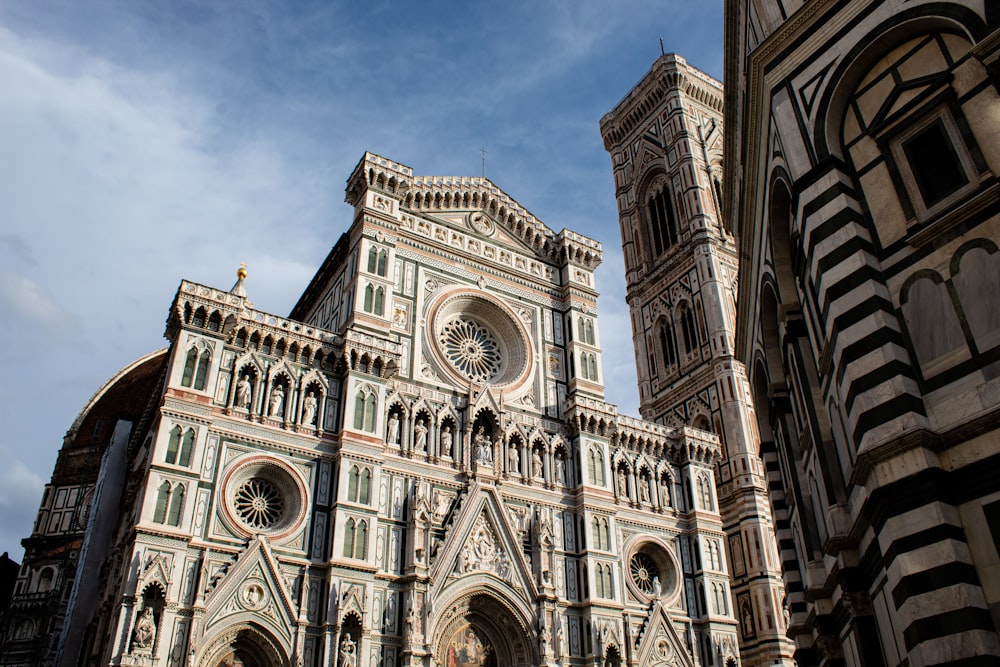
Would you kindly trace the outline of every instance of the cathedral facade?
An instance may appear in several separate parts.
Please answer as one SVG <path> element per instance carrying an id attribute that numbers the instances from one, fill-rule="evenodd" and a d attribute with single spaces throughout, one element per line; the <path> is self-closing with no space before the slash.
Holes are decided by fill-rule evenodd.
<path id="1" fill-rule="evenodd" d="M 748 369 L 776 521 L 797 661 L 803 665 L 983 665 L 1000 663 L 1000 271 L 1000 7 L 994 2 L 859 1 L 759 2 L 731 0 L 726 3 L 726 205 L 740 248 L 737 356 Z"/>
<path id="2" fill-rule="evenodd" d="M 757 590 L 732 576 L 725 555 L 732 523 L 744 520 L 716 490 L 718 464 L 729 457 L 716 430 L 624 416 L 604 400 L 594 270 L 602 260 L 600 243 L 566 230 L 556 233 L 485 178 L 417 176 L 405 165 L 366 153 L 346 183 L 354 222 L 333 248 L 287 318 L 257 310 L 248 296 L 244 270 L 229 291 L 182 280 L 167 317 L 167 347 L 126 367 L 95 395 L 68 433 L 26 550 L 3 640 L 3 665 L 293 665 L 355 667 L 522 667 L 541 665 L 740 665 L 735 586 L 753 596 Z M 748 550 L 747 574 L 769 546 L 762 536 Z M 780 621 L 779 599 L 768 607 Z"/>
<path id="3" fill-rule="evenodd" d="M 734 237 L 727 231 L 720 216 L 723 136 L 723 86 L 676 55 L 664 55 L 600 124 L 605 146 L 611 156 L 619 212 L 642 417 L 672 427 L 693 426 L 719 435 L 722 455 L 716 466 L 718 499 L 726 537 L 724 558 L 731 581 L 733 602 L 739 624 L 743 665 L 791 665 L 793 648 L 785 636 L 789 622 L 764 468 L 745 368 L 735 355 L 738 254 Z M 712 664 L 710 646 L 704 653 L 703 664 Z"/>

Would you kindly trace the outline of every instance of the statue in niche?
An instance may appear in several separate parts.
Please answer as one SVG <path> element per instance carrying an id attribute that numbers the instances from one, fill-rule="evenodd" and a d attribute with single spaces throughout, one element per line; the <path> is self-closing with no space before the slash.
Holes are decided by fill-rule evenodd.
<path id="1" fill-rule="evenodd" d="M 628 495 L 627 490 L 627 482 L 625 473 L 624 468 L 619 468 L 617 476 L 618 484 L 618 493 L 619 497 L 625 497 Z"/>
<path id="2" fill-rule="evenodd" d="M 251 402 L 252 386 L 247 375 L 243 375 L 242 379 L 237 384 L 235 402 L 236 407 L 248 410 Z"/>
<path id="3" fill-rule="evenodd" d="M 419 452 L 426 452 L 426 444 L 428 428 L 425 425 L 424 420 L 421 419 L 416 422 L 414 429 L 415 435 L 415 450 Z"/>
<path id="4" fill-rule="evenodd" d="M 281 418 L 283 409 L 285 396 L 283 386 L 277 383 L 271 393 L 270 402 L 270 411 L 269 413 L 272 418 Z"/>
<path id="5" fill-rule="evenodd" d="M 543 478 L 543 461 L 538 449 L 532 449 L 532 475 L 536 478 Z"/>
<path id="6" fill-rule="evenodd" d="M 448 498 L 439 489 L 435 489 L 432 495 L 431 505 L 435 521 L 440 521 L 445 515 L 447 511 L 449 502 Z"/>
<path id="7" fill-rule="evenodd" d="M 660 502 L 662 506 L 670 506 L 670 499 L 669 480 L 664 474 L 660 479 Z"/>
<path id="8" fill-rule="evenodd" d="M 484 426 L 480 425 L 474 437 L 474 442 L 476 449 L 478 463 L 483 464 L 492 465 L 493 461 L 492 444 L 488 436 L 486 435 Z"/>
<path id="9" fill-rule="evenodd" d="M 310 390 L 307 394 L 303 404 L 303 416 L 302 420 L 304 425 L 314 425 L 316 420 L 317 400 Z"/>
<path id="10" fill-rule="evenodd" d="M 136 623 L 133 633 L 133 644 L 135 649 L 151 649 L 156 629 L 151 607 L 145 607 Z"/>
<path id="11" fill-rule="evenodd" d="M 440 444 L 441 454 L 444 456 L 453 457 L 453 435 L 450 426 L 445 425 L 440 436 Z"/>
<path id="12" fill-rule="evenodd" d="M 387 426 L 387 432 L 386 441 L 390 444 L 398 444 L 399 440 L 399 419 L 397 414 L 394 412 L 390 414 Z"/>
<path id="13" fill-rule="evenodd" d="M 349 634 L 345 634 L 341 641 L 340 650 L 340 658 L 339 663 L 340 667 L 357 667 L 356 645 Z"/>
<path id="14" fill-rule="evenodd" d="M 513 442 L 509 446 L 508 460 L 509 466 L 509 472 L 516 474 L 520 473 L 520 457 L 517 444 Z"/>
<path id="15" fill-rule="evenodd" d="M 648 477 L 642 477 L 639 486 L 640 496 L 640 500 L 645 503 L 650 503 L 650 483 Z"/>
<path id="16" fill-rule="evenodd" d="M 557 483 L 562 484 L 566 484 L 565 465 L 565 459 L 560 455 L 556 457 L 555 464 L 555 475 Z"/>

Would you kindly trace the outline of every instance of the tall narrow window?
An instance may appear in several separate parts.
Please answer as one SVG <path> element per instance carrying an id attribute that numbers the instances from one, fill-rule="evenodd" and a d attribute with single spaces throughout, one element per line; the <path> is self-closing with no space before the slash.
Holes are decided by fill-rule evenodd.
<path id="1" fill-rule="evenodd" d="M 375 418 L 376 398 L 374 393 L 370 393 L 367 397 L 365 401 L 364 430 L 371 432 L 374 432 L 375 428 Z"/>
<path id="2" fill-rule="evenodd" d="M 682 334 L 686 353 L 689 354 L 693 352 L 698 343 L 698 339 L 693 312 L 686 302 L 681 307 L 680 314 Z"/>
<path id="3" fill-rule="evenodd" d="M 356 524 L 353 518 L 349 518 L 345 524 L 344 541 L 343 555 L 348 558 L 353 557 L 354 552 Z"/>
<path id="4" fill-rule="evenodd" d="M 384 249 L 378 252 L 377 270 L 376 271 L 379 276 L 385 276 L 387 271 L 387 253 Z"/>
<path id="5" fill-rule="evenodd" d="M 347 500 L 353 502 L 357 502 L 357 496 L 359 472 L 358 466 L 352 465 L 349 471 L 348 477 Z"/>
<path id="6" fill-rule="evenodd" d="M 165 521 L 171 488 L 169 482 L 164 481 L 158 489 L 156 501 L 153 516 L 153 522 L 161 524 Z"/>
<path id="7" fill-rule="evenodd" d="M 210 359 L 210 353 L 206 350 L 201 353 L 198 361 L 193 388 L 200 391 L 205 389 L 206 385 Z"/>
<path id="8" fill-rule="evenodd" d="M 165 457 L 165 462 L 169 464 L 176 464 L 182 433 L 180 426 L 176 426 L 171 431 L 169 436 L 167 450 Z"/>
<path id="9" fill-rule="evenodd" d="M 364 468 L 361 472 L 359 477 L 358 494 L 358 502 L 365 504 L 369 504 L 370 500 L 369 494 L 371 473 L 368 468 Z"/>
<path id="10" fill-rule="evenodd" d="M 354 419 L 354 428 L 361 431 L 364 427 L 365 409 L 367 393 L 363 391 L 358 393 L 355 400 Z"/>
<path id="11" fill-rule="evenodd" d="M 367 555 L 367 537 L 368 529 L 367 522 L 363 520 L 357 524 L 357 535 L 355 541 L 355 552 L 354 557 L 360 560 L 364 560 Z"/>
<path id="12" fill-rule="evenodd" d="M 378 315 L 383 315 L 384 311 L 383 305 L 384 297 L 384 291 L 382 287 L 378 287 L 375 291 L 374 298 L 373 312 Z"/>
<path id="13" fill-rule="evenodd" d="M 378 255 L 378 250 L 373 246 L 369 251 L 368 255 L 367 268 L 368 273 L 375 273 L 376 271 Z"/>
<path id="14" fill-rule="evenodd" d="M 181 385 L 187 387 L 191 387 L 198 356 L 198 351 L 193 347 L 188 350 L 181 380 Z"/>
<path id="15" fill-rule="evenodd" d="M 185 489 L 183 485 L 178 484 L 170 495 L 170 499 L 169 510 L 166 523 L 171 526 L 179 526 L 182 514 Z"/>
<path id="16" fill-rule="evenodd" d="M 373 285 L 369 284 L 365 288 L 364 293 L 364 297 L 363 308 L 365 312 L 372 312 L 374 298 L 375 292 Z"/>
<path id="17" fill-rule="evenodd" d="M 178 465 L 186 467 L 190 466 L 192 455 L 195 436 L 195 431 L 192 429 L 188 429 L 184 435 L 180 449 L 178 461 Z"/>
<path id="18" fill-rule="evenodd" d="M 598 379 L 596 361 L 596 354 L 589 354 L 588 358 L 589 378 L 596 381 Z"/>

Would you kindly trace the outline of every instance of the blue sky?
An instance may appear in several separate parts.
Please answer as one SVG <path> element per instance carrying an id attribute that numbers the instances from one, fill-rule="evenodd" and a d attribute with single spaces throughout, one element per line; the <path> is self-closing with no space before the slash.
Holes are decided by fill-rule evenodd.
<path id="1" fill-rule="evenodd" d="M 606 258 L 597 276 L 607 398 L 627 413 L 636 414 L 637 397 L 610 162 L 600 137 L 598 121 L 639 81 L 659 54 L 659 43 L 717 79 L 722 69 L 722 2 L 608 0 L 475 2 L 87 2 L 28 0 L 0 3 L 0 325 L 0 460 L 0 549 L 19 559 L 65 431 L 94 391 L 126 363 L 164 345 L 163 325 L 172 296 L 182 278 L 228 289 L 240 262 L 249 265 L 248 292 L 259 308 L 285 315 L 352 217 L 343 197 L 345 179 L 366 149 L 411 166 L 418 175 L 479 175 L 485 146 L 487 176 L 555 231 L 568 228 L 602 241 Z"/>

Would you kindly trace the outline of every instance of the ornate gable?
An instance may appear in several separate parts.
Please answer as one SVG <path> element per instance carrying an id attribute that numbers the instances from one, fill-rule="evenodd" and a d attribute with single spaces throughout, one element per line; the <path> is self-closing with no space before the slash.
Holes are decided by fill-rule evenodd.
<path id="1" fill-rule="evenodd" d="M 523 554 L 517 534 L 508 521 L 497 493 L 492 487 L 482 487 L 474 482 L 445 541 L 440 555 L 429 574 L 437 589 L 436 596 L 469 575 L 486 575 L 502 588 L 509 587 L 523 600 L 533 601 L 538 593 L 529 564 Z"/>
<path id="2" fill-rule="evenodd" d="M 640 633 L 636 650 L 638 657 L 638 664 L 648 667 L 694 667 L 695 664 L 683 640 L 677 633 L 663 600 L 658 600 L 654 604 Z"/>
<path id="3" fill-rule="evenodd" d="M 253 539 L 206 601 L 204 636 L 213 635 L 229 626 L 249 621 L 265 626 L 282 645 L 287 652 L 291 652 L 293 632 L 297 619 L 295 608 L 290 595 L 284 584 L 281 572 L 271 552 L 266 537 L 258 536 Z"/>

